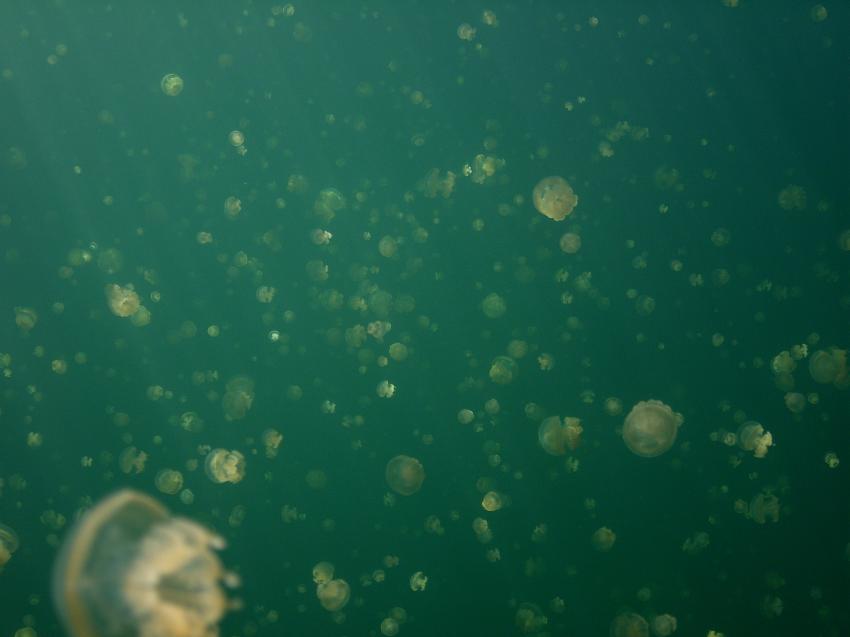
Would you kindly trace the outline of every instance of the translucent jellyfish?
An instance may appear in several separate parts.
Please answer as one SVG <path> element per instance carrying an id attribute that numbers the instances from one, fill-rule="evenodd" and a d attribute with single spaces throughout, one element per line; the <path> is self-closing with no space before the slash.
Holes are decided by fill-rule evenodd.
<path id="1" fill-rule="evenodd" d="M 566 233 L 560 238 L 559 245 L 561 250 L 567 254 L 576 254 L 581 248 L 582 243 L 580 235 L 573 233 Z"/>
<path id="2" fill-rule="evenodd" d="M 161 89 L 163 93 L 169 96 L 177 96 L 182 92 L 184 85 L 183 79 L 178 74 L 170 73 L 164 76 L 161 80 Z"/>
<path id="3" fill-rule="evenodd" d="M 397 455 L 387 463 L 385 472 L 386 480 L 392 490 L 401 495 L 411 495 L 419 491 L 425 478 L 424 468 L 419 460 L 405 455 Z"/>
<path id="4" fill-rule="evenodd" d="M 803 394 L 795 392 L 789 392 L 785 394 L 784 399 L 785 404 L 789 411 L 795 414 L 801 413 L 805 410 L 807 403 L 806 397 Z"/>
<path id="5" fill-rule="evenodd" d="M 399 629 L 399 625 L 398 621 L 391 617 L 386 617 L 388 618 L 383 619 L 380 625 L 380 630 L 381 634 L 387 637 L 393 637 L 398 634 Z"/>
<path id="6" fill-rule="evenodd" d="M 244 418 L 251 408 L 254 398 L 254 382 L 250 378 L 243 376 L 238 376 L 227 382 L 225 394 L 222 398 L 222 406 L 225 413 L 225 418 L 229 420 L 238 420 Z"/>
<path id="7" fill-rule="evenodd" d="M 524 602 L 518 606 L 515 616 L 515 624 L 522 634 L 535 634 L 542 630 L 548 623 L 548 619 L 543 613 L 541 608 L 535 604 Z"/>
<path id="8" fill-rule="evenodd" d="M 747 451 L 752 451 L 755 458 L 762 458 L 766 456 L 769 447 L 773 445 L 773 438 L 771 433 L 766 431 L 760 423 L 753 421 L 747 421 L 740 426 L 736 435 L 738 446 Z"/>
<path id="9" fill-rule="evenodd" d="M 602 552 L 607 552 L 612 548 L 616 540 L 616 535 L 612 530 L 607 527 L 601 527 L 594 532 L 591 538 L 591 543 L 596 550 Z"/>
<path id="10" fill-rule="evenodd" d="M 283 441 L 283 436 L 279 431 L 270 428 L 265 430 L 262 435 L 262 439 L 265 450 L 265 454 L 267 458 L 274 458 L 278 455 L 279 448 Z"/>
<path id="11" fill-rule="evenodd" d="M 538 429 L 538 440 L 540 445 L 548 454 L 556 456 L 564 456 L 568 450 L 575 450 L 580 443 L 581 435 L 583 431 L 580 420 L 572 417 L 566 417 L 562 420 L 559 416 L 552 416 L 543 420 Z"/>
<path id="12" fill-rule="evenodd" d="M 325 584 L 329 582 L 333 579 L 334 571 L 334 565 L 326 561 L 323 561 L 316 564 L 313 568 L 312 575 L 314 583 L 319 584 Z"/>
<path id="13" fill-rule="evenodd" d="M 673 633 L 677 627 L 677 622 L 676 618 L 668 614 L 661 614 L 663 615 L 658 615 L 653 618 L 651 624 L 652 633 L 657 637 L 667 637 Z"/>
<path id="14" fill-rule="evenodd" d="M 675 412 L 667 405 L 657 400 L 639 401 L 625 418 L 623 430 L 623 439 L 628 449 L 637 455 L 648 458 L 658 456 L 670 449 L 675 441 L 678 429 L 684 421 L 682 415 Z"/>
<path id="15" fill-rule="evenodd" d="M 767 491 L 763 491 L 752 498 L 749 505 L 748 516 L 753 520 L 759 524 L 763 524 L 768 521 L 778 522 L 780 510 L 780 506 L 778 498 L 773 494 Z"/>
<path id="16" fill-rule="evenodd" d="M 409 581 L 410 589 L 415 592 L 418 591 L 424 591 L 427 585 L 428 577 L 421 571 L 417 571 L 410 576 Z"/>
<path id="17" fill-rule="evenodd" d="M 649 633 L 649 625 L 643 617 L 635 613 L 629 612 L 618 614 L 612 621 L 609 630 L 610 637 L 648 637 Z"/>
<path id="18" fill-rule="evenodd" d="M 1 523 L 0 524 L 0 570 L 2 570 L 3 566 L 9 561 L 12 555 L 19 547 L 19 540 L 17 535 L 13 529 Z"/>
<path id="19" fill-rule="evenodd" d="M 491 293 L 484 298 L 481 305 L 482 311 L 488 318 L 495 319 L 504 315 L 506 311 L 507 307 L 506 303 L 503 297 L 495 293 Z"/>
<path id="20" fill-rule="evenodd" d="M 75 637 L 116 637 L 128 635 L 167 637 L 206 637 L 217 633 L 217 624 L 228 608 L 228 601 L 220 585 L 222 581 L 234 583 L 234 577 L 225 572 L 213 549 L 222 549 L 224 540 L 192 521 L 173 516 L 150 496 L 124 489 L 103 500 L 81 518 L 65 541 L 53 570 L 53 597 L 61 618 L 68 632 Z"/>
<path id="21" fill-rule="evenodd" d="M 847 351 L 836 348 L 830 348 L 827 350 L 819 350 L 813 353 L 809 358 L 809 372 L 814 381 L 823 384 L 834 384 L 837 386 L 847 386 L 848 380 Z"/>
<path id="22" fill-rule="evenodd" d="M 237 450 L 229 450 L 217 448 L 210 451 L 206 456 L 204 469 L 207 476 L 213 483 L 238 483 L 244 478 L 246 470 L 245 456 Z"/>
<path id="23" fill-rule="evenodd" d="M 473 422 L 475 418 L 474 411 L 465 408 L 460 410 L 457 415 L 457 419 L 459 423 L 464 425 L 469 424 Z"/>
<path id="24" fill-rule="evenodd" d="M 28 333 L 37 324 L 38 316 L 34 309 L 25 307 L 14 307 L 16 325 L 25 333 Z"/>
<path id="25" fill-rule="evenodd" d="M 136 313 L 140 307 L 140 300 L 138 295 L 130 286 L 126 287 L 122 287 L 116 284 L 108 284 L 105 288 L 105 292 L 110 311 L 117 316 L 122 317 L 129 317 Z"/>
<path id="26" fill-rule="evenodd" d="M 495 491 L 489 491 L 483 497 L 481 505 L 486 511 L 493 512 L 497 511 L 503 508 L 506 502 L 505 496 Z"/>
<path id="27" fill-rule="evenodd" d="M 578 199 L 571 187 L 561 176 L 550 176 L 539 181 L 533 189 L 533 202 L 536 209 L 545 216 L 556 221 L 561 221 L 571 214 L 578 203 Z"/>
<path id="28" fill-rule="evenodd" d="M 156 488 L 161 492 L 169 495 L 173 495 L 179 492 L 183 485 L 183 476 L 179 471 L 172 469 L 161 469 L 156 475 L 154 480 Z"/>
<path id="29" fill-rule="evenodd" d="M 513 359 L 506 356 L 497 356 L 493 361 L 489 370 L 489 376 L 492 382 L 501 385 L 506 385 L 512 382 L 518 376 L 518 365 Z"/>
<path id="30" fill-rule="evenodd" d="M 350 586 L 345 580 L 339 579 L 336 579 L 317 585 L 316 593 L 321 605 L 327 610 L 334 612 L 343 608 L 348 602 L 350 598 Z"/>

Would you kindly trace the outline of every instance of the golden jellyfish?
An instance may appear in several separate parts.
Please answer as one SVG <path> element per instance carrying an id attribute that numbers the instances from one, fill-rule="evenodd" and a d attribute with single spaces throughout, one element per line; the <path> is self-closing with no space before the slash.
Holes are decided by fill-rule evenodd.
<path id="1" fill-rule="evenodd" d="M 392 637 L 398 634 L 399 628 L 399 622 L 392 617 L 388 617 L 383 619 L 380 625 L 380 630 L 381 634 L 387 637 Z"/>
<path id="2" fill-rule="evenodd" d="M 501 494 L 495 491 L 488 491 L 483 497 L 481 505 L 487 512 L 494 512 L 500 510 L 506 505 L 507 498 Z"/>
<path id="3" fill-rule="evenodd" d="M 314 583 L 319 584 L 325 584 L 329 582 L 333 579 L 334 571 L 335 570 L 334 565 L 326 561 L 323 561 L 316 564 L 313 568 L 312 575 Z"/>
<path id="4" fill-rule="evenodd" d="M 559 244 L 562 251 L 567 254 L 576 254 L 581 248 L 582 243 L 580 235 L 573 233 L 565 233 L 560 239 Z"/>
<path id="5" fill-rule="evenodd" d="M 64 543 L 53 570 L 53 595 L 59 614 L 68 633 L 75 637 L 119 637 L 127 635 L 155 635 L 159 637 L 206 637 L 217 634 L 217 624 L 230 606 L 220 583 L 234 584 L 236 578 L 226 572 L 214 550 L 224 548 L 224 540 L 191 520 L 171 516 L 163 506 L 144 494 L 130 490 L 122 490 L 100 502 L 80 519 Z"/>
<path id="6" fill-rule="evenodd" d="M 244 418 L 252 406 L 254 398 L 254 382 L 250 378 L 243 376 L 239 376 L 230 380 L 226 385 L 226 390 L 222 400 L 222 406 L 227 420 L 238 420 Z"/>
<path id="7" fill-rule="evenodd" d="M 283 441 L 283 436 L 279 431 L 270 428 L 265 430 L 262 435 L 262 439 L 265 450 L 266 457 L 270 459 L 274 458 L 278 455 L 279 448 Z"/>
<path id="8" fill-rule="evenodd" d="M 497 356 L 492 363 L 488 373 L 490 380 L 495 383 L 501 385 L 506 385 L 515 380 L 518 374 L 518 365 L 512 358 L 505 356 Z"/>
<path id="9" fill-rule="evenodd" d="M 105 292 L 110 311 L 117 316 L 122 317 L 129 317 L 136 313 L 141 307 L 140 299 L 138 295 L 131 286 L 123 287 L 116 284 L 108 284 L 105 288 Z"/>
<path id="10" fill-rule="evenodd" d="M 3 566 L 10 560 L 12 555 L 19 547 L 19 540 L 15 531 L 11 528 L 1 523 L 0 524 L 0 570 L 2 570 Z"/>
<path id="11" fill-rule="evenodd" d="M 807 403 L 806 397 L 802 394 L 797 392 L 787 392 L 784 397 L 784 402 L 789 411 L 795 414 L 801 413 L 805 410 Z"/>
<path id="12" fill-rule="evenodd" d="M 658 615 L 653 618 L 651 624 L 652 633 L 657 637 L 667 637 L 677 630 L 677 619 L 671 615 L 667 614 L 661 614 L 663 615 Z"/>
<path id="13" fill-rule="evenodd" d="M 156 488 L 161 492 L 170 495 L 174 495 L 179 492 L 183 485 L 183 476 L 179 471 L 172 469 L 161 469 L 156 475 L 154 480 Z"/>
<path id="14" fill-rule="evenodd" d="M 768 491 L 763 491 L 752 498 L 749 504 L 748 511 L 748 517 L 759 524 L 763 524 L 768 521 L 778 522 L 780 511 L 780 506 L 778 498 L 772 493 Z"/>
<path id="15" fill-rule="evenodd" d="M 213 483 L 239 483 L 245 476 L 246 468 L 245 457 L 241 452 L 234 450 L 229 450 L 218 448 L 210 451 L 206 456 L 204 469 L 207 476 Z"/>
<path id="16" fill-rule="evenodd" d="M 593 546 L 597 551 L 604 552 L 610 551 L 616 540 L 616 535 L 612 530 L 607 527 L 601 527 L 594 532 L 591 538 L 591 542 Z"/>
<path id="17" fill-rule="evenodd" d="M 773 445 L 773 438 L 771 433 L 765 430 L 763 426 L 759 423 L 754 421 L 747 421 L 740 426 L 736 436 L 739 447 L 746 451 L 752 451 L 755 458 L 764 458 L 768 451 L 769 447 Z"/>
<path id="18" fill-rule="evenodd" d="M 538 440 L 540 445 L 549 455 L 562 456 L 566 454 L 567 450 L 575 450 L 580 443 L 583 428 L 579 419 L 571 417 L 566 417 L 562 419 L 558 416 L 552 416 L 543 420 L 538 429 Z"/>
<path id="19" fill-rule="evenodd" d="M 494 319 L 499 318 L 505 314 L 507 307 L 506 303 L 503 297 L 495 293 L 491 293 L 483 299 L 481 306 L 483 313 L 489 318 Z"/>
<path id="20" fill-rule="evenodd" d="M 809 371 L 812 378 L 815 382 L 823 384 L 833 384 L 840 387 L 847 387 L 848 379 L 847 351 L 832 347 L 827 350 L 819 350 L 813 353 L 809 358 Z"/>
<path id="21" fill-rule="evenodd" d="M 335 579 L 317 585 L 316 593 L 322 607 L 329 611 L 335 612 L 342 609 L 348 602 L 350 598 L 350 586 L 345 580 L 339 579 Z"/>
<path id="22" fill-rule="evenodd" d="M 545 216 L 556 221 L 561 221 L 572 213 L 578 202 L 578 198 L 566 180 L 559 176 L 552 176 L 541 179 L 533 189 L 533 202 L 536 209 Z"/>
<path id="23" fill-rule="evenodd" d="M 410 576 L 409 581 L 410 589 L 415 592 L 424 591 L 427 585 L 428 577 L 421 571 L 417 571 Z"/>
<path id="24" fill-rule="evenodd" d="M 618 615 L 612 621 L 609 630 L 610 637 L 649 637 L 649 625 L 645 619 L 640 615 L 630 612 L 626 612 Z"/>
<path id="25" fill-rule="evenodd" d="M 548 617 L 543 613 L 541 608 L 535 604 L 524 602 L 519 605 L 515 615 L 515 624 L 522 634 L 535 634 L 542 630 L 548 623 Z"/>
<path id="26" fill-rule="evenodd" d="M 676 438 L 678 429 L 684 421 L 682 415 L 673 411 L 669 406 L 658 400 L 639 401 L 625 418 L 622 434 L 625 444 L 634 454 L 648 458 L 655 457 L 662 454 L 671 448 Z"/>
<path id="27" fill-rule="evenodd" d="M 180 94 L 184 87 L 184 81 L 179 75 L 172 73 L 168 73 L 161 80 L 161 89 L 164 94 L 168 96 L 176 96 Z"/>
<path id="28" fill-rule="evenodd" d="M 419 460 L 405 455 L 397 455 L 387 463 L 385 472 L 386 480 L 392 490 L 401 495 L 411 495 L 419 491 L 425 478 L 425 474 L 423 466 Z"/>
<path id="29" fill-rule="evenodd" d="M 37 325 L 38 315 L 34 309 L 25 307 L 14 307 L 15 317 L 15 322 L 19 329 L 26 334 Z"/>

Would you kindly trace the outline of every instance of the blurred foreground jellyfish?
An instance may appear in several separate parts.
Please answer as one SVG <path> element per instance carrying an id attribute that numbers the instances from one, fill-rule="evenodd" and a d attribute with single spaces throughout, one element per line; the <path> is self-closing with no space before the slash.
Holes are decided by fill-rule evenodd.
<path id="1" fill-rule="evenodd" d="M 171 516 L 165 508 L 152 498 L 133 490 L 122 490 L 104 499 L 81 518 L 65 541 L 54 568 L 53 577 L 54 601 L 68 633 L 75 637 L 209 637 L 218 634 L 218 622 L 232 605 L 219 584 L 224 581 L 229 587 L 237 584 L 236 576 L 225 571 L 214 550 L 224 547 L 224 540 L 191 520 Z"/>

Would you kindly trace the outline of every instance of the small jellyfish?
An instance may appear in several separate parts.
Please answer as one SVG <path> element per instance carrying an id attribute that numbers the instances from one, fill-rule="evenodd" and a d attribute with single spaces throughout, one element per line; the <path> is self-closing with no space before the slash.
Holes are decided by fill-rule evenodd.
<path id="1" fill-rule="evenodd" d="M 321 605 L 327 610 L 334 612 L 342 609 L 348 602 L 350 598 L 350 586 L 345 580 L 339 579 L 335 579 L 317 585 L 316 593 Z"/>
<path id="2" fill-rule="evenodd" d="M 653 617 L 651 624 L 652 633 L 657 637 L 667 637 L 677 630 L 677 622 L 676 618 L 669 614 L 663 614 Z"/>
<path id="3" fill-rule="evenodd" d="M 427 585 L 428 577 L 421 571 L 417 571 L 410 576 L 409 581 L 410 589 L 415 592 L 420 591 L 424 591 Z"/>
<path id="4" fill-rule="evenodd" d="M 572 213 L 578 202 L 578 198 L 566 180 L 558 176 L 552 176 L 541 179 L 535 186 L 533 192 L 533 203 L 538 212 L 555 221 L 561 221 Z"/>
<path id="5" fill-rule="evenodd" d="M 675 441 L 678 429 L 684 421 L 681 414 L 676 413 L 667 405 L 657 400 L 639 401 L 625 418 L 622 436 L 626 445 L 634 454 L 648 458 L 660 455 L 670 449 Z"/>
<path id="6" fill-rule="evenodd" d="M 26 307 L 14 307 L 15 317 L 15 322 L 19 329 L 26 334 L 37 325 L 38 315 L 34 309 Z"/>
<path id="7" fill-rule="evenodd" d="M 833 384 L 839 387 L 846 388 L 848 381 L 847 351 L 832 347 L 827 350 L 819 350 L 813 353 L 809 358 L 809 371 L 811 376 L 815 382 L 823 384 Z"/>
<path id="8" fill-rule="evenodd" d="M 130 490 L 122 490 L 100 502 L 82 517 L 64 543 L 53 570 L 53 597 L 61 618 L 68 632 L 75 637 L 118 637 L 126 635 L 155 635 L 159 637 L 206 637 L 217 633 L 217 625 L 230 605 L 219 584 L 235 582 L 235 578 L 226 572 L 214 550 L 223 548 L 224 540 L 190 520 L 171 516 L 167 510 L 149 496 Z"/>
<path id="9" fill-rule="evenodd" d="M 612 530 L 607 527 L 601 527 L 594 532 L 591 538 L 591 543 L 596 550 L 602 552 L 608 552 L 613 546 L 616 540 L 616 535 Z"/>
<path id="10" fill-rule="evenodd" d="M 580 420 L 572 417 L 566 417 L 562 420 L 559 416 L 552 416 L 543 420 L 538 429 L 538 441 L 542 448 L 551 455 L 562 456 L 566 454 L 567 450 L 575 450 L 580 443 L 581 435 L 583 431 Z"/>
<path id="11" fill-rule="evenodd" d="M 747 421 L 739 427 L 736 437 L 738 446 L 746 451 L 752 451 L 755 458 L 764 458 L 768 451 L 769 447 L 773 445 L 773 437 L 771 433 L 765 430 L 763 426 L 759 423 L 754 421 Z"/>
<path id="12" fill-rule="evenodd" d="M 380 633 L 386 637 L 393 637 L 398 634 L 399 628 L 399 622 L 392 617 L 388 617 L 383 619 L 380 625 Z"/>
<path id="13" fill-rule="evenodd" d="M 168 96 L 176 96 L 180 94 L 184 87 L 184 81 L 178 74 L 170 73 L 164 76 L 161 80 L 161 91 Z"/>
<path id="14" fill-rule="evenodd" d="M 495 491 L 488 491 L 483 497 L 481 505 L 487 512 L 494 512 L 500 510 L 505 506 L 507 499 L 505 496 Z"/>
<path id="15" fill-rule="evenodd" d="M 325 584 L 329 582 L 333 579 L 334 571 L 335 570 L 334 565 L 326 561 L 323 561 L 316 564 L 313 568 L 312 575 L 314 583 L 319 584 Z"/>
<path id="16" fill-rule="evenodd" d="M 393 491 L 401 495 L 411 495 L 419 491 L 425 478 L 424 468 L 419 460 L 405 455 L 397 455 L 390 460 L 387 464 L 385 474 L 387 483 Z"/>
<path id="17" fill-rule="evenodd" d="M 254 382 L 250 378 L 243 376 L 239 376 L 230 380 L 226 385 L 226 390 L 222 400 L 222 406 L 227 420 L 239 420 L 245 417 L 247 413 L 251 408 L 254 400 Z"/>
<path id="18" fill-rule="evenodd" d="M 0 570 L 2 570 L 3 566 L 10 560 L 12 555 L 19 547 L 19 540 L 17 535 L 13 529 L 1 523 L 0 524 Z"/>
<path id="19" fill-rule="evenodd" d="M 172 469 L 161 469 L 156 475 L 154 480 L 156 488 L 161 492 L 170 495 L 174 495 L 179 492 L 183 485 L 183 476 L 179 471 Z"/>
<path id="20" fill-rule="evenodd" d="M 481 305 L 482 311 L 486 317 L 493 319 L 499 318 L 505 314 L 507 307 L 506 303 L 503 297 L 495 293 L 491 293 L 484 298 Z"/>
<path id="21" fill-rule="evenodd" d="M 206 457 L 204 469 L 207 476 L 213 483 L 239 483 L 244 477 L 246 472 L 244 455 L 238 451 L 217 448 L 210 451 Z"/>
<path id="22" fill-rule="evenodd" d="M 501 385 L 506 385 L 515 380 L 518 374 L 518 365 L 512 358 L 505 356 L 497 356 L 493 361 L 489 370 L 489 377 L 492 382 Z"/>
<path id="23" fill-rule="evenodd" d="M 559 245 L 561 250 L 567 254 L 576 254 L 581 248 L 582 243 L 580 235 L 573 233 L 566 233 L 560 238 Z"/>
<path id="24" fill-rule="evenodd" d="M 643 617 L 635 613 L 629 612 L 625 612 L 616 616 L 609 627 L 609 633 L 610 637 L 648 637 L 649 633 L 649 625 Z"/>
<path id="25" fill-rule="evenodd" d="M 105 293 L 107 298 L 107 302 L 111 312 L 117 316 L 122 317 L 128 317 L 134 315 L 141 307 L 139 295 L 130 286 L 126 287 L 122 287 L 116 284 L 110 284 L 105 287 Z"/>

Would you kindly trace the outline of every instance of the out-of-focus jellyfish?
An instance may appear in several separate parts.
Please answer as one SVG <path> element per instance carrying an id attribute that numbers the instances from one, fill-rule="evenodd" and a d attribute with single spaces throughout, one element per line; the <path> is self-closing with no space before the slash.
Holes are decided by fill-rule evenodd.
<path id="1" fill-rule="evenodd" d="M 501 494 L 495 491 L 489 491 L 483 497 L 481 505 L 487 512 L 494 512 L 502 509 L 505 505 L 507 498 Z"/>
<path id="2" fill-rule="evenodd" d="M 283 435 L 278 431 L 274 429 L 266 429 L 262 435 L 262 439 L 265 450 L 265 454 L 267 458 L 271 459 L 276 457 L 280 446 L 283 440 Z"/>
<path id="3" fill-rule="evenodd" d="M 393 637 L 398 634 L 399 629 L 399 625 L 398 621 L 391 617 L 387 617 L 383 619 L 380 625 L 380 630 L 381 634 L 387 637 Z"/>
<path id="4" fill-rule="evenodd" d="M 12 555 L 19 547 L 19 540 L 17 535 L 13 529 L 1 523 L 0 524 L 0 570 L 2 570 L 3 566 L 10 560 Z"/>
<path id="5" fill-rule="evenodd" d="M 226 385 L 226 390 L 222 400 L 222 406 L 227 420 L 238 420 L 244 418 L 251 408 L 254 398 L 254 383 L 252 379 L 244 376 L 239 376 L 230 380 Z"/>
<path id="6" fill-rule="evenodd" d="M 752 498 L 749 505 L 748 513 L 748 517 L 759 524 L 763 524 L 768 521 L 778 522 L 780 511 L 780 506 L 778 498 L 772 493 L 767 491 L 763 491 Z"/>
<path id="7" fill-rule="evenodd" d="M 141 307 L 140 299 L 138 295 L 131 286 L 123 287 L 116 284 L 110 284 L 105 287 L 105 292 L 107 299 L 107 303 L 111 312 L 117 316 L 122 317 L 129 317 L 136 313 Z"/>
<path id="8" fill-rule="evenodd" d="M 335 579 L 317 585 L 316 593 L 321 605 L 327 610 L 334 612 L 342 609 L 348 602 L 350 598 L 350 586 L 345 580 L 339 579 Z"/>
<path id="9" fill-rule="evenodd" d="M 241 452 L 234 450 L 229 450 L 217 448 L 210 451 L 206 457 L 204 469 L 206 474 L 211 481 L 215 483 L 238 483 L 244 478 L 246 470 L 245 465 L 245 457 Z"/>
<path id="10" fill-rule="evenodd" d="M 144 470 L 146 462 L 148 458 L 147 454 L 133 446 L 130 446 L 123 450 L 119 457 L 119 466 L 122 472 L 126 474 L 133 473 L 139 474 Z"/>
<path id="11" fill-rule="evenodd" d="M 568 254 L 576 254 L 581 248 L 582 243 L 580 235 L 573 233 L 566 233 L 560 238 L 559 245 L 561 250 Z"/>
<path id="12" fill-rule="evenodd" d="M 172 469 L 161 469 L 156 475 L 154 480 L 156 488 L 161 492 L 170 495 L 178 494 L 183 485 L 183 475 L 179 471 Z"/>
<path id="13" fill-rule="evenodd" d="M 630 612 L 625 612 L 616 616 L 612 621 L 609 630 L 610 637 L 648 637 L 649 633 L 649 625 L 645 619 L 640 615 Z"/>
<path id="14" fill-rule="evenodd" d="M 428 581 L 428 577 L 421 571 L 417 571 L 410 576 L 409 581 L 410 589 L 415 592 L 425 590 Z"/>
<path id="15" fill-rule="evenodd" d="M 784 399 L 785 404 L 789 411 L 795 414 L 801 413 L 805 410 L 807 403 L 806 397 L 802 394 L 797 392 L 789 392 L 785 394 Z"/>
<path id="16" fill-rule="evenodd" d="M 545 216 L 556 221 L 561 221 L 572 213 L 578 202 L 578 198 L 566 180 L 559 176 L 552 176 L 541 179 L 533 189 L 533 202 L 536 209 Z"/>
<path id="17" fill-rule="evenodd" d="M 405 455 L 397 455 L 387 463 L 385 472 L 386 480 L 391 489 L 397 493 L 403 495 L 411 495 L 419 491 L 425 478 L 425 474 L 423 466 L 419 460 Z"/>
<path id="18" fill-rule="evenodd" d="M 593 546 L 597 551 L 604 552 L 610 551 L 616 540 L 616 535 L 612 530 L 607 527 L 601 527 L 594 532 L 591 538 L 591 542 Z"/>
<path id="19" fill-rule="evenodd" d="M 489 370 L 489 376 L 492 382 L 501 385 L 506 385 L 515 380 L 518 374 L 518 365 L 512 358 L 505 356 L 497 356 L 494 359 Z"/>
<path id="20" fill-rule="evenodd" d="M 657 637 L 667 637 L 677 630 L 677 619 L 669 614 L 656 615 L 652 620 L 651 625 L 652 633 Z"/>
<path id="21" fill-rule="evenodd" d="M 484 298 L 481 305 L 483 313 L 489 318 L 494 319 L 499 318 L 505 314 L 507 307 L 506 303 L 503 297 L 495 293 L 491 293 Z"/>
<path id="22" fill-rule="evenodd" d="M 676 438 L 677 432 L 683 421 L 683 417 L 661 401 L 654 400 L 637 402 L 625 419 L 622 435 L 626 445 L 636 455 L 649 458 L 658 456 L 671 448 Z"/>
<path id="23" fill-rule="evenodd" d="M 813 353 L 809 358 L 809 372 L 814 381 L 823 384 L 833 384 L 841 388 L 846 388 L 850 382 L 850 375 L 848 375 L 847 352 L 844 350 L 832 347 L 827 350 L 819 350 Z"/>
<path id="24" fill-rule="evenodd" d="M 184 87 L 184 81 L 179 75 L 172 73 L 164 75 L 161 81 L 161 91 L 168 96 L 176 96 L 180 94 Z"/>
<path id="25" fill-rule="evenodd" d="M 752 451 L 755 458 L 761 458 L 765 457 L 768 451 L 769 447 L 773 445 L 773 438 L 771 433 L 765 430 L 763 426 L 759 423 L 754 421 L 747 421 L 740 426 L 737 433 L 737 442 L 739 446 L 746 451 Z"/>
<path id="26" fill-rule="evenodd" d="M 130 635 L 166 637 L 206 637 L 217 633 L 217 624 L 230 606 L 220 583 L 233 584 L 236 579 L 225 571 L 214 550 L 225 546 L 222 539 L 191 520 L 171 516 L 167 510 L 149 496 L 130 490 L 123 490 L 100 502 L 79 520 L 62 547 L 53 571 L 53 597 L 67 632 L 76 637 L 119 637 Z"/>
<path id="27" fill-rule="evenodd" d="M 522 634 L 535 634 L 542 630 L 548 623 L 548 619 L 538 605 L 524 602 L 518 606 L 515 616 L 515 624 Z"/>
<path id="28" fill-rule="evenodd" d="M 579 419 L 571 417 L 566 417 L 562 420 L 559 416 L 552 416 L 543 420 L 538 429 L 538 437 L 539 443 L 544 450 L 551 455 L 562 456 L 566 454 L 567 450 L 575 450 L 580 443 L 583 428 Z"/>
<path id="29" fill-rule="evenodd" d="M 38 316 L 34 309 L 26 307 L 14 307 L 15 317 L 15 322 L 19 329 L 26 334 L 37 324 Z"/>
<path id="30" fill-rule="evenodd" d="M 323 561 L 316 564 L 313 568 L 312 575 L 314 583 L 319 584 L 325 584 L 329 582 L 333 579 L 334 571 L 334 565 L 327 561 Z"/>

